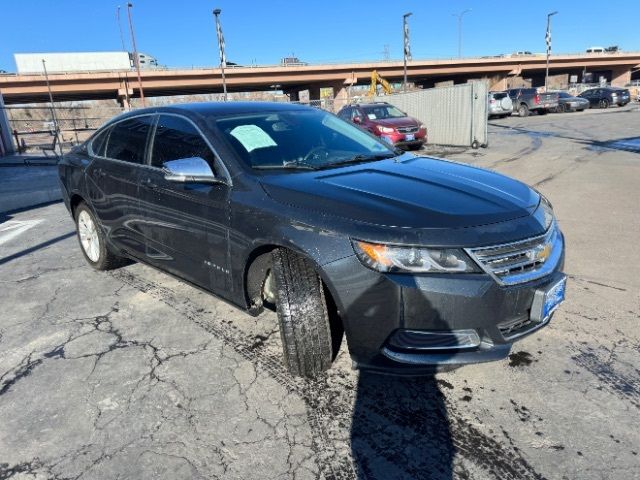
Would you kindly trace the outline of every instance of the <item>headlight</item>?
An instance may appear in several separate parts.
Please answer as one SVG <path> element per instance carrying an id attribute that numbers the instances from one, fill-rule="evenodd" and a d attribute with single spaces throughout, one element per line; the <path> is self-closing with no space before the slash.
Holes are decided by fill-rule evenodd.
<path id="1" fill-rule="evenodd" d="M 549 229 L 555 218 L 552 206 L 548 199 L 541 194 L 540 195 L 540 206 L 543 210 L 545 227 L 545 231 Z"/>
<path id="2" fill-rule="evenodd" d="M 381 133 L 393 133 L 394 131 L 394 129 L 389 127 L 386 127 L 378 125 L 377 128 Z"/>
<path id="3" fill-rule="evenodd" d="M 479 268 L 468 256 L 464 251 L 457 249 L 444 249 L 376 244 L 360 241 L 353 241 L 353 247 L 359 259 L 365 266 L 381 272 L 445 273 L 480 272 Z"/>

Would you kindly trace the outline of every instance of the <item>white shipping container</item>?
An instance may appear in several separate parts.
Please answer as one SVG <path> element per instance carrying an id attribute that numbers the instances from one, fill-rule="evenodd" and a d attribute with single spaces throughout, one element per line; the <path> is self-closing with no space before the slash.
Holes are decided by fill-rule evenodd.
<path id="1" fill-rule="evenodd" d="M 63 53 L 17 53 L 13 55 L 16 63 L 17 73 L 24 74 L 43 73 L 43 67 L 42 60 L 44 59 L 46 63 L 46 68 L 49 73 L 117 70 L 130 70 L 133 65 L 128 52 L 85 52 Z"/>

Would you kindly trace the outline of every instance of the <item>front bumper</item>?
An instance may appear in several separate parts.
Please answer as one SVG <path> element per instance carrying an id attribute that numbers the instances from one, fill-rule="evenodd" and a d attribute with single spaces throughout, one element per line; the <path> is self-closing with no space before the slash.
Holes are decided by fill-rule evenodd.
<path id="1" fill-rule="evenodd" d="M 437 367 L 500 360 L 508 355 L 513 342 L 545 326 L 551 318 L 541 322 L 531 322 L 531 310 L 536 291 L 549 286 L 561 278 L 564 259 L 564 244 L 562 254 L 552 271 L 546 276 L 530 282 L 509 286 L 501 286 L 488 274 L 409 275 L 405 274 L 383 274 L 364 267 L 354 255 L 324 266 L 323 272 L 332 292 L 344 323 L 349 348 L 354 364 L 361 368 L 401 374 L 431 373 Z M 403 343 L 397 340 L 399 333 L 415 331 L 448 333 L 470 330 L 476 332 L 479 342 L 470 348 L 421 350 L 414 342 Z"/>

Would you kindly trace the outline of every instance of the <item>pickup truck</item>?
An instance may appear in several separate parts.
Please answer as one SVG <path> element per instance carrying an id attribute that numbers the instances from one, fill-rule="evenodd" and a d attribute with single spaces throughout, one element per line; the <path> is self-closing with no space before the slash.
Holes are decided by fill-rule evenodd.
<path id="1" fill-rule="evenodd" d="M 512 101 L 514 110 L 521 117 L 529 116 L 530 112 L 535 111 L 542 115 L 554 110 L 559 106 L 559 98 L 558 93 L 538 93 L 535 88 L 515 88 L 507 90 Z"/>

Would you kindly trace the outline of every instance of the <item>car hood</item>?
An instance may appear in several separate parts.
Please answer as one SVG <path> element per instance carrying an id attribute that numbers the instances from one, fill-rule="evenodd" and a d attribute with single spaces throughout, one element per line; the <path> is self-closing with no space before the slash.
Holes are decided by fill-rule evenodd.
<path id="1" fill-rule="evenodd" d="M 318 213 L 373 225 L 402 228 L 462 228 L 502 222 L 530 215 L 539 204 L 539 194 L 521 182 L 490 171 L 448 161 L 405 154 L 399 158 L 320 171 L 266 175 L 261 180 L 263 187 L 269 196 L 280 203 Z"/>
<path id="2" fill-rule="evenodd" d="M 411 117 L 401 117 L 397 118 L 378 119 L 372 120 L 373 123 L 378 125 L 396 128 L 399 127 L 409 127 L 418 126 L 421 124 L 417 120 Z"/>

